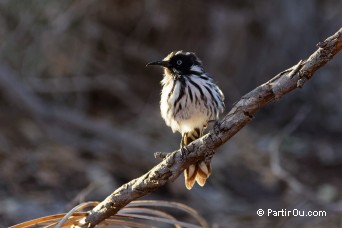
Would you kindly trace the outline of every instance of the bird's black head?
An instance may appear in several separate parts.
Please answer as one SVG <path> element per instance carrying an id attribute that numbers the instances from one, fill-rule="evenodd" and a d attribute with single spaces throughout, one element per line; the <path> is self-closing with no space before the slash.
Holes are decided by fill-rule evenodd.
<path id="1" fill-rule="evenodd" d="M 162 66 L 166 68 L 166 72 L 170 71 L 171 74 L 180 76 L 184 75 L 193 74 L 200 74 L 204 73 L 204 71 L 201 62 L 198 57 L 194 53 L 190 52 L 179 51 L 175 51 L 173 52 L 172 52 L 161 61 L 157 61 L 148 63 L 147 66 L 156 65 Z"/>

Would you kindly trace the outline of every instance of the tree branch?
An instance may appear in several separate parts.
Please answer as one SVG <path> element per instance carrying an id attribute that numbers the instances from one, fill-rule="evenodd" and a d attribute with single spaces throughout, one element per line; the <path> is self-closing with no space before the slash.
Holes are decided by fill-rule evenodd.
<path id="1" fill-rule="evenodd" d="M 308 59 L 301 61 L 294 66 L 280 73 L 267 82 L 259 86 L 241 98 L 234 106 L 228 114 L 224 117 L 222 121 L 216 123 L 213 130 L 199 139 L 193 142 L 187 146 L 188 153 L 182 156 L 179 149 L 167 155 L 164 160 L 145 174 L 140 177 L 125 184 L 116 190 L 90 212 L 88 216 L 78 224 L 82 227 L 92 227 L 114 214 L 130 202 L 149 193 L 155 191 L 169 181 L 175 180 L 183 171 L 187 166 L 214 154 L 214 150 L 226 142 L 253 119 L 254 114 L 268 103 L 279 99 L 286 94 L 297 88 L 301 88 L 313 75 L 318 69 L 322 67 L 336 54 L 342 49 L 342 27 L 336 33 L 324 41 L 317 44 L 318 48 Z"/>

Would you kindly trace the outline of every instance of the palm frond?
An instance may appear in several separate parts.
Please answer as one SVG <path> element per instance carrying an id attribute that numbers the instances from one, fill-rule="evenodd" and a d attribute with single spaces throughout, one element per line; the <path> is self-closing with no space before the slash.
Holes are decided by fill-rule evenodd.
<path id="1" fill-rule="evenodd" d="M 184 227 L 191 228 L 208 227 L 206 220 L 202 217 L 192 208 L 183 204 L 175 202 L 154 200 L 138 200 L 130 203 L 116 214 L 97 225 L 97 227 L 125 227 L 144 228 L 159 227 L 161 224 L 168 225 L 178 228 Z M 71 227 L 75 226 L 80 221 L 86 218 L 88 213 L 85 209 L 91 209 L 100 203 L 98 202 L 85 202 L 75 207 L 66 214 L 57 214 L 39 218 L 18 224 L 9 228 L 47 228 L 54 227 L 58 228 Z M 193 223 L 179 220 L 173 213 L 177 214 L 181 213 L 182 217 L 191 218 L 195 222 Z M 165 207 L 171 209 L 172 213 L 165 211 Z"/>

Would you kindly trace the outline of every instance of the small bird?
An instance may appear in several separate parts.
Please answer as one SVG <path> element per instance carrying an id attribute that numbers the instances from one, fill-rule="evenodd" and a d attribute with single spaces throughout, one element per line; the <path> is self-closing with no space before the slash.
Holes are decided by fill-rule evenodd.
<path id="1" fill-rule="evenodd" d="M 179 131 L 182 135 L 181 148 L 189 144 L 203 135 L 203 131 L 207 126 L 209 121 L 215 121 L 219 118 L 219 114 L 223 112 L 224 108 L 224 96 L 222 92 L 209 75 L 205 72 L 200 59 L 193 52 L 173 51 L 161 61 L 148 62 L 147 66 L 156 65 L 164 67 L 164 76 L 161 82 L 162 88 L 160 104 L 161 116 L 165 120 L 166 124 L 172 128 L 173 132 Z M 190 190 L 196 181 L 200 186 L 204 186 L 207 179 L 211 173 L 211 169 L 210 158 L 191 165 L 184 170 L 185 182 L 186 188 Z"/>

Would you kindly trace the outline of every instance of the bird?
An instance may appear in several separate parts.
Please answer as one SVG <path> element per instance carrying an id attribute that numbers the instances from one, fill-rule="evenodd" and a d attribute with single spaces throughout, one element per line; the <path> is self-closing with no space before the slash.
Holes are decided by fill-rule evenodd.
<path id="1" fill-rule="evenodd" d="M 171 127 L 172 131 L 181 133 L 182 137 L 180 145 L 181 149 L 195 140 L 203 136 L 204 131 L 208 125 L 209 122 L 218 120 L 219 114 L 223 112 L 225 107 L 224 102 L 224 96 L 220 88 L 216 85 L 211 77 L 205 71 L 201 61 L 194 52 L 188 52 L 181 50 L 179 51 L 174 51 L 167 55 L 163 60 L 150 62 L 145 66 L 160 66 L 164 68 L 163 78 L 161 82 L 162 88 L 160 103 L 160 107 L 161 115 L 167 126 Z M 191 165 L 184 170 L 185 182 L 185 186 L 190 191 L 196 182 L 203 187 L 211 173 L 211 157 Z"/>

